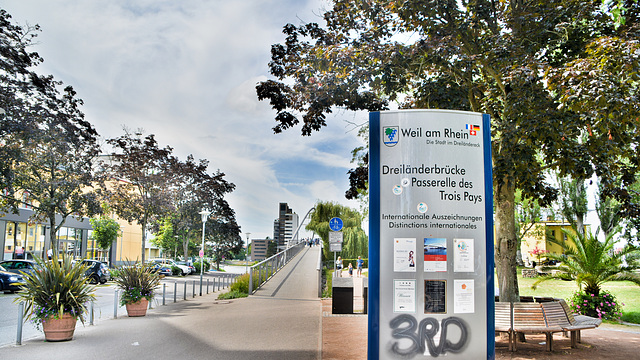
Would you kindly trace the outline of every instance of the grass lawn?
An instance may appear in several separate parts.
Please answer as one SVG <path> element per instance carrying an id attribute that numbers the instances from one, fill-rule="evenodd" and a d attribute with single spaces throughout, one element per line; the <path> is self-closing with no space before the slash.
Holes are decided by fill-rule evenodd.
<path id="1" fill-rule="evenodd" d="M 640 323 L 640 287 L 631 282 L 625 281 L 604 283 L 602 288 L 612 293 L 618 300 L 624 304 L 622 309 L 623 313 L 622 320 L 634 323 Z M 518 268 L 518 277 L 520 296 L 545 296 L 558 298 L 562 298 L 569 300 L 574 292 L 578 290 L 577 284 L 573 281 L 549 280 L 538 285 L 538 289 L 534 290 L 530 287 L 538 279 L 532 278 L 523 278 L 521 274 L 521 268 Z"/>

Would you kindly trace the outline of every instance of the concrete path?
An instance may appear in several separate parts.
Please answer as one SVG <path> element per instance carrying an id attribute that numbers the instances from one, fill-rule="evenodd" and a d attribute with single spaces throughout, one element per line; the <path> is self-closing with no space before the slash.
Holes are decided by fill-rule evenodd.
<path id="1" fill-rule="evenodd" d="M 177 359 L 181 358 L 232 359 L 321 359 L 321 301 L 317 296 L 317 274 L 316 269 L 320 247 L 304 249 L 273 277 L 265 287 L 249 298 L 218 302 L 216 293 L 151 309 L 143 318 L 129 318 L 123 315 L 117 319 L 103 321 L 94 326 L 77 327 L 73 341 L 57 343 L 44 342 L 44 336 L 23 342 L 23 346 L 7 346 L 0 348 L 0 359 L 44 359 L 48 360 L 94 358 L 121 359 Z"/>

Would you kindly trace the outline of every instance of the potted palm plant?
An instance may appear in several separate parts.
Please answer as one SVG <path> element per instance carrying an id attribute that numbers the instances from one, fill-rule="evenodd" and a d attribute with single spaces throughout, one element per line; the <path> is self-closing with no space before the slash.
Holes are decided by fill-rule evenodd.
<path id="1" fill-rule="evenodd" d="M 84 318 L 88 310 L 86 305 L 90 301 L 95 300 L 95 287 L 87 283 L 85 276 L 86 266 L 79 262 L 74 264 L 69 256 L 64 256 L 59 260 L 55 258 L 51 261 L 46 261 L 36 258 L 39 269 L 31 273 L 23 273 L 25 283 L 14 302 L 25 302 L 26 320 L 31 319 L 39 329 L 41 324 L 47 341 L 64 341 L 72 339 L 78 318 L 84 324 Z"/>
<path id="2" fill-rule="evenodd" d="M 120 304 L 125 306 L 129 317 L 145 316 L 148 306 L 148 302 L 153 299 L 155 291 L 160 283 L 160 278 L 158 274 L 153 272 L 152 266 L 147 266 L 137 263 L 133 265 L 129 264 L 118 269 L 114 277 L 115 282 L 122 292 L 120 298 Z"/>

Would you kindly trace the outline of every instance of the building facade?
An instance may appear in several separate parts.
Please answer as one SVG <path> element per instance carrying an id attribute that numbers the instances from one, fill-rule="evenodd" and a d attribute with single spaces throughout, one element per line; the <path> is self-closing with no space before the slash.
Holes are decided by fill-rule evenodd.
<path id="1" fill-rule="evenodd" d="M 276 241 L 278 250 L 282 250 L 285 249 L 292 244 L 294 240 L 293 237 L 295 231 L 299 225 L 299 219 L 297 214 L 289 207 L 287 203 L 279 203 L 279 216 L 274 222 L 274 240 Z"/>

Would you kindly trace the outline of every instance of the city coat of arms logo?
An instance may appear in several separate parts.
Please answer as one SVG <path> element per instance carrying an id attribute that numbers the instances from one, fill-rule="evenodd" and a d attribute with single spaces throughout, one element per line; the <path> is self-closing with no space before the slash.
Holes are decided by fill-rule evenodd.
<path id="1" fill-rule="evenodd" d="M 395 146 L 398 143 L 399 139 L 399 126 L 389 126 L 383 128 L 383 142 L 386 146 L 391 147 Z"/>

